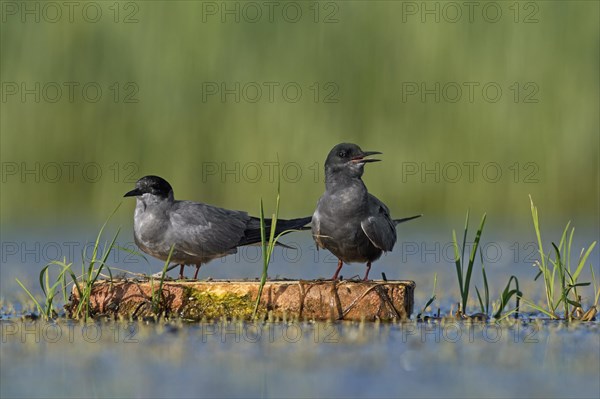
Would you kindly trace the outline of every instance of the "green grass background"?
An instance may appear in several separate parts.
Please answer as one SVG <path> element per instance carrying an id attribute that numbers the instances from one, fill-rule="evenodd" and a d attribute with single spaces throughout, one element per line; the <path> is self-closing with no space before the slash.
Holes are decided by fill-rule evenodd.
<path id="1" fill-rule="evenodd" d="M 384 163 L 368 165 L 365 177 L 369 189 L 389 204 L 396 217 L 423 212 L 433 220 L 446 217 L 461 221 L 467 206 L 477 215 L 484 211 L 508 223 L 530 225 L 528 194 L 532 194 L 544 218 L 555 218 L 562 223 L 573 217 L 597 226 L 598 216 L 599 92 L 599 2 L 590 1 L 535 1 L 537 23 L 522 23 L 531 10 L 521 3 L 518 24 L 507 2 L 497 2 L 504 14 L 497 24 L 485 21 L 478 7 L 471 24 L 465 15 L 455 23 L 408 15 L 403 23 L 403 2 L 337 2 L 334 9 L 319 5 L 322 14 L 333 9 L 338 23 L 314 23 L 311 2 L 298 2 L 304 14 L 298 23 L 287 23 L 276 10 L 273 23 L 264 15 L 260 23 L 221 21 L 219 16 L 208 16 L 204 23 L 201 1 L 135 1 L 137 23 L 115 23 L 108 7 L 114 2 L 98 2 L 104 14 L 98 23 L 86 23 L 76 10 L 72 24 L 65 15 L 58 23 L 22 21 L 16 16 L 3 14 L 0 43 L 2 83 L 98 82 L 104 93 L 97 103 L 84 102 L 78 89 L 72 103 L 64 96 L 56 104 L 11 96 L 1 101 L 1 156 L 3 165 L 62 164 L 63 177 L 56 182 L 19 175 L 4 176 L 0 195 L 3 226 L 73 221 L 86 224 L 103 220 L 133 184 L 124 180 L 129 171 L 135 179 L 146 174 L 160 174 L 173 184 L 177 198 L 193 199 L 257 213 L 260 196 L 265 197 L 267 213 L 274 202 L 276 184 L 268 180 L 265 165 L 257 182 L 240 173 L 245 164 L 277 161 L 301 165 L 302 176 L 297 182 L 282 181 L 282 217 L 309 215 L 323 190 L 322 165 L 329 149 L 340 141 L 356 142 L 367 150 L 381 150 Z M 271 104 L 264 93 L 258 103 L 220 101 L 217 95 L 202 101 L 203 82 L 270 82 L 298 82 L 304 94 L 298 103 L 284 102 L 278 89 Z M 498 183 L 485 182 L 478 167 L 471 183 L 465 174 L 455 183 L 427 175 L 424 183 L 419 175 L 402 178 L 403 165 L 424 163 L 429 169 L 450 162 L 499 163 L 504 174 Z M 403 102 L 403 82 L 447 83 L 480 82 L 472 104 L 464 91 L 460 102 L 421 100 L 416 95 Z M 98 163 L 103 176 L 92 183 L 84 181 L 77 166 L 72 183 L 67 177 L 64 162 Z M 331 82 L 338 86 L 337 103 L 314 102 L 309 85 Z M 535 103 L 514 102 L 509 85 L 533 82 L 539 87 Z M 108 86 L 136 82 L 138 103 L 114 102 Z M 233 168 L 237 161 L 240 165 L 239 183 L 233 175 L 201 177 L 208 164 Z M 497 103 L 485 102 L 479 88 L 487 82 L 497 82 L 504 91 Z M 523 182 L 526 162 L 537 164 L 536 183 Z M 522 169 L 517 181 L 509 167 L 517 161 Z M 120 20 L 133 9 L 124 2 L 120 4 Z M 131 218 L 129 206 L 120 210 L 118 218 Z M 118 176 L 109 168 L 116 163 L 120 172 Z"/>

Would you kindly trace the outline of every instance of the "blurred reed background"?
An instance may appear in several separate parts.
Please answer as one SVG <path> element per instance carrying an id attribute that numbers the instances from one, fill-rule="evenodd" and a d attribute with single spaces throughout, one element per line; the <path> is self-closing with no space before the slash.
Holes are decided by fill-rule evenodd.
<path id="1" fill-rule="evenodd" d="M 279 161 L 284 168 L 282 183 L 282 216 L 310 215 L 323 189 L 323 162 L 331 147 L 341 141 L 355 142 L 367 150 L 382 150 L 384 163 L 368 165 L 365 180 L 370 190 L 388 204 L 396 217 L 424 212 L 430 223 L 450 218 L 458 229 L 468 206 L 476 216 L 486 211 L 498 222 L 530 228 L 528 193 L 533 195 L 544 220 L 555 219 L 561 225 L 569 219 L 598 229 L 599 80 L 599 3 L 558 1 L 519 3 L 508 2 L 480 3 L 469 22 L 468 9 L 456 1 L 462 15 L 458 20 L 449 3 L 375 2 L 276 2 L 271 21 L 264 3 L 173 1 L 83 2 L 74 9 L 72 22 L 64 5 L 61 18 L 43 2 L 3 2 L 1 34 L 2 230 L 15 226 L 77 224 L 97 228 L 141 175 L 157 174 L 172 182 L 177 198 L 198 200 L 257 214 L 259 197 L 265 198 L 268 213 L 273 205 L 277 186 L 266 163 Z M 116 216 L 120 223 L 129 223 L 133 203 L 127 203 Z M 429 91 L 439 84 L 438 94 L 421 94 L 422 82 Z M 489 22 L 497 8 L 503 13 L 496 23 Z M 75 82 L 72 100 L 66 82 Z M 222 95 L 222 83 L 234 93 Z M 425 5 L 434 10 L 434 15 L 423 13 Z M 469 98 L 468 84 L 473 86 L 473 102 Z M 63 89 L 56 103 L 56 85 Z M 93 103 L 98 86 L 103 92 Z M 303 95 L 295 102 L 297 87 Z"/>

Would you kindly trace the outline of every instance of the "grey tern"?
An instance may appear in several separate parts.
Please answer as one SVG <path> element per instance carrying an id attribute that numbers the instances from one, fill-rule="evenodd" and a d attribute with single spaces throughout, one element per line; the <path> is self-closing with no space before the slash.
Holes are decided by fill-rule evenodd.
<path id="1" fill-rule="evenodd" d="M 319 200 L 311 222 L 313 236 L 318 248 L 329 249 L 338 259 L 338 266 L 332 279 L 336 281 L 344 263 L 366 263 L 366 272 L 363 280 L 368 280 L 371 263 L 380 258 L 383 252 L 391 251 L 397 240 L 396 225 L 423 215 L 418 215 L 401 219 L 392 219 L 388 207 L 376 197 L 369 193 L 362 179 L 365 164 L 381 160 L 366 157 L 382 153 L 375 151 L 363 151 L 357 144 L 342 143 L 337 145 L 329 152 L 325 164 L 325 192 Z"/>
<path id="2" fill-rule="evenodd" d="M 144 252 L 165 262 L 173 245 L 174 247 L 170 262 L 180 266 L 180 278 L 183 278 L 184 265 L 196 265 L 195 280 L 201 265 L 217 258 L 236 253 L 239 246 L 255 244 L 261 242 L 260 220 L 242 211 L 229 210 L 197 202 L 176 200 L 171 185 L 159 176 L 145 176 L 137 181 L 134 189 L 126 193 L 124 197 L 136 196 L 136 206 L 134 216 L 134 240 L 138 247 Z M 289 230 L 300 230 L 311 221 L 311 217 L 286 220 L 278 219 L 276 226 L 276 234 Z M 271 222 L 268 218 L 265 222 L 268 237 L 270 229 Z"/>

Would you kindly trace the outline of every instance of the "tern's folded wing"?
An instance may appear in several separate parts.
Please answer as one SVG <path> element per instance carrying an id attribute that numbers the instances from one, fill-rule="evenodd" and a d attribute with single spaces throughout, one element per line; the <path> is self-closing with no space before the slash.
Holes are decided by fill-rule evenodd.
<path id="1" fill-rule="evenodd" d="M 397 239 L 396 229 L 394 223 L 390 217 L 388 208 L 380 201 L 375 197 L 369 194 L 369 201 L 370 215 L 365 219 L 361 221 L 361 226 L 363 231 L 372 243 L 378 248 L 384 251 L 390 251 L 392 250 Z"/>
<path id="2" fill-rule="evenodd" d="M 174 242 L 178 243 L 178 249 L 195 256 L 208 257 L 220 254 L 235 252 L 235 249 L 243 236 L 248 222 L 250 218 L 245 212 L 228 210 L 203 204 L 185 201 L 180 201 L 171 214 L 172 231 Z"/>

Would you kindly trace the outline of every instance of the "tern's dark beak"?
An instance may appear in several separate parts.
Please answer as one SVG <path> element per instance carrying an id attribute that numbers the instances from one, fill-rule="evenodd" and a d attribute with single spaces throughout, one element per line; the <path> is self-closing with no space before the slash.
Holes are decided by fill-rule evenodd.
<path id="1" fill-rule="evenodd" d="M 125 197 L 138 196 L 144 194 L 137 188 L 128 192 L 123 196 Z"/>
<path id="2" fill-rule="evenodd" d="M 382 161 L 379 159 L 365 159 L 365 157 L 372 155 L 378 154 L 382 154 L 381 152 L 375 151 L 364 151 L 360 156 L 354 157 L 351 161 L 354 163 L 362 163 L 362 164 L 371 162 L 375 162 Z"/>

